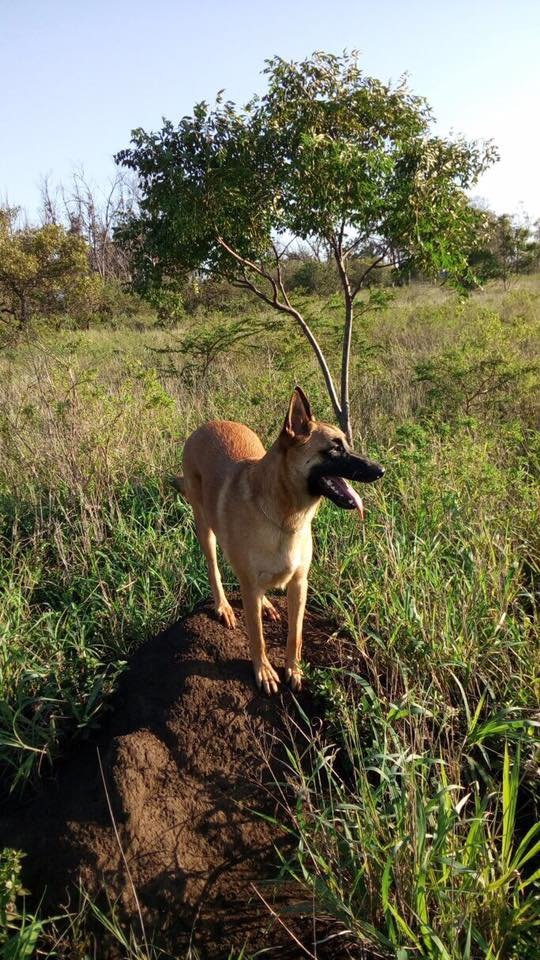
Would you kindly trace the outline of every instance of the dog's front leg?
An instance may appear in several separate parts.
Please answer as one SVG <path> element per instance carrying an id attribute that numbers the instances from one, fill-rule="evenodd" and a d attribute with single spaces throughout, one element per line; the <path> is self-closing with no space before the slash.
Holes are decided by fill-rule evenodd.
<path id="1" fill-rule="evenodd" d="M 259 688 L 263 687 L 264 691 L 268 694 L 277 692 L 279 681 L 278 675 L 270 663 L 266 654 L 263 631 L 262 622 L 263 592 L 253 584 L 241 583 L 241 589 L 251 658 L 252 658 L 256 681 Z"/>
<path id="2" fill-rule="evenodd" d="M 293 690 L 298 690 L 301 686 L 301 674 L 300 663 L 302 644 L 302 628 L 307 595 L 307 573 L 302 570 L 297 572 L 289 582 L 287 589 L 288 615 L 288 635 L 286 651 L 285 674 Z"/>

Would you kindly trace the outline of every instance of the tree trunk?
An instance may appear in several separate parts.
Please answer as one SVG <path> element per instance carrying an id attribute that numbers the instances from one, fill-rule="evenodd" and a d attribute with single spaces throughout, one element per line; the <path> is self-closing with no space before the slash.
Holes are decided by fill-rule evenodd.
<path id="1" fill-rule="evenodd" d="M 19 323 L 19 328 L 22 332 L 28 325 L 28 310 L 27 299 L 25 294 L 19 291 L 18 296 L 20 304 Z"/>
<path id="2" fill-rule="evenodd" d="M 349 374 L 352 330 L 354 315 L 354 296 L 347 272 L 345 260 L 342 254 L 341 248 L 336 242 L 334 246 L 334 254 L 343 291 L 345 307 L 345 320 L 343 336 L 340 387 L 340 411 L 339 422 L 348 442 L 352 445 L 352 429 L 350 419 Z"/>
<path id="3" fill-rule="evenodd" d="M 352 329 L 354 314 L 353 300 L 349 290 L 345 290 L 345 324 L 343 338 L 343 345 L 342 354 L 340 403 L 341 407 L 340 425 L 346 436 L 348 442 L 352 445 L 352 429 L 350 417 L 349 376 Z"/>

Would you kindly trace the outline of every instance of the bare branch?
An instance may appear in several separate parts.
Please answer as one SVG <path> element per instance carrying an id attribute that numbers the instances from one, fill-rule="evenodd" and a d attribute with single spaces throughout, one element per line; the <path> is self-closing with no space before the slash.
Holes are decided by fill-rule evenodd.
<path id="1" fill-rule="evenodd" d="M 370 264 L 362 274 L 352 291 L 352 298 L 354 299 L 363 285 L 366 278 L 372 270 L 376 269 L 380 265 L 384 265 L 383 262 L 387 254 L 387 249 L 385 249 L 381 255 Z"/>
<path id="2" fill-rule="evenodd" d="M 286 293 L 280 270 L 277 280 L 265 269 L 253 261 L 241 255 L 219 235 L 216 242 L 242 267 L 242 275 L 233 280 L 234 285 L 243 287 L 248 289 L 273 308 L 294 318 L 311 346 L 315 354 L 323 375 L 336 417 L 341 420 L 342 412 L 333 379 L 327 362 L 321 347 L 311 329 L 301 314 L 291 303 Z M 272 293 L 271 297 L 253 282 L 248 275 L 249 269 L 270 283 L 272 288 Z M 278 294 L 283 298 L 280 300 Z"/>
<path id="3" fill-rule="evenodd" d="M 350 255 L 354 252 L 364 243 L 368 240 L 367 234 L 359 234 L 356 238 L 345 245 L 343 249 L 342 254 L 344 260 L 350 257 Z"/>
<path id="4" fill-rule="evenodd" d="M 318 262 L 322 262 L 321 251 L 321 247 L 325 247 L 323 241 L 318 238 L 308 239 L 304 241 L 307 245 L 311 251 L 313 255 Z"/>
<path id="5" fill-rule="evenodd" d="M 57 224 L 59 220 L 56 199 L 52 196 L 49 180 L 49 175 L 42 177 L 40 185 L 41 205 L 41 221 L 43 225 L 53 224 Z M 56 189 L 56 194 L 59 192 Z"/>
<path id="6" fill-rule="evenodd" d="M 284 257 L 292 245 L 298 240 L 297 236 L 293 236 L 283 247 L 279 252 L 275 243 L 271 244 L 275 257 L 280 260 Z"/>

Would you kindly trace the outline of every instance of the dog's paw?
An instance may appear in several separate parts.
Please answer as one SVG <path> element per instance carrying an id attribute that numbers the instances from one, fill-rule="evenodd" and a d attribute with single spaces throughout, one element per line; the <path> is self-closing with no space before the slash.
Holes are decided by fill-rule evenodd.
<path id="1" fill-rule="evenodd" d="M 224 625 L 230 629 L 234 629 L 236 625 L 236 618 L 233 610 L 228 601 L 225 600 L 216 606 L 216 614 L 218 618 Z"/>
<path id="2" fill-rule="evenodd" d="M 263 599 L 263 615 L 267 618 L 272 621 L 281 621 L 281 615 L 271 602 L 265 597 Z"/>
<path id="3" fill-rule="evenodd" d="M 268 660 L 264 660 L 260 665 L 254 664 L 255 677 L 258 688 L 262 688 L 267 695 L 277 693 L 279 684 L 279 678 L 276 672 Z"/>
<path id="4" fill-rule="evenodd" d="M 302 672 L 297 663 L 292 665 L 287 665 L 285 669 L 285 677 L 290 686 L 293 691 L 300 691 L 302 684 Z"/>

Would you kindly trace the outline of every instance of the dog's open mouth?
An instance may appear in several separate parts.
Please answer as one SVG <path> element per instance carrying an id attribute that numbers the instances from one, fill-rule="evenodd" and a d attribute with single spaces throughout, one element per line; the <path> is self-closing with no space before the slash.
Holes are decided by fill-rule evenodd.
<path id="1" fill-rule="evenodd" d="M 344 478 L 337 476 L 323 476 L 318 478 L 318 485 L 320 493 L 328 498 L 338 506 L 343 509 L 356 509 L 363 519 L 363 503 L 362 499 L 349 483 Z"/>
<path id="2" fill-rule="evenodd" d="M 313 467 L 308 478 L 308 489 L 312 496 L 316 497 L 325 496 L 340 508 L 348 510 L 356 509 L 362 519 L 363 517 L 363 503 L 361 497 L 345 478 L 364 483 L 371 483 L 381 478 L 384 474 L 384 468 L 376 462 L 368 460 L 352 453 L 342 456 L 334 456 Z"/>

